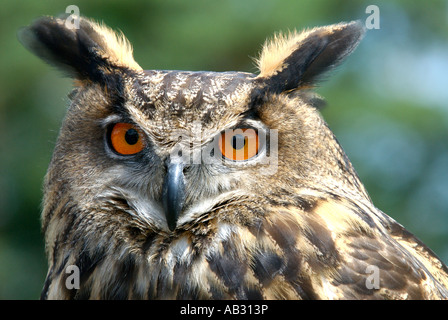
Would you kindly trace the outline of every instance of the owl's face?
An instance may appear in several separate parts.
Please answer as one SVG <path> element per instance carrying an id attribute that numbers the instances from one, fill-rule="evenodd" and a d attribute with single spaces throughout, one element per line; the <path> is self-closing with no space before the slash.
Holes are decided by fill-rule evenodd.
<path id="1" fill-rule="evenodd" d="M 363 29 L 358 23 L 342 24 L 277 38 L 266 45 L 258 61 L 260 75 L 238 72 L 196 72 L 143 70 L 133 59 L 130 47 L 126 40 L 118 38 L 108 29 L 82 18 L 79 29 L 68 29 L 62 20 L 50 18 L 36 23 L 34 28 L 22 33 L 22 41 L 38 55 L 63 69 L 76 79 L 76 87 L 70 96 L 71 102 L 58 141 L 46 180 L 46 202 L 63 192 L 84 212 L 120 211 L 138 225 L 162 232 L 185 229 L 211 218 L 213 214 L 244 202 L 260 204 L 286 190 L 308 185 L 318 186 L 321 180 L 337 181 L 348 172 L 356 180 L 356 175 L 350 166 L 338 165 L 344 155 L 313 105 L 317 98 L 306 90 L 325 71 L 336 64 L 352 51 L 362 36 Z M 61 45 L 60 38 L 64 39 L 73 46 Z M 44 228 L 49 217 L 44 211 Z M 226 214 L 220 213 L 221 218 L 226 219 Z M 231 213 L 229 219 L 239 215 Z"/>
<path id="2" fill-rule="evenodd" d="M 104 203 L 115 202 L 119 199 L 130 207 L 131 214 L 157 230 L 166 231 L 181 228 L 198 219 L 204 219 L 203 215 L 231 200 L 240 199 L 256 193 L 254 187 L 262 176 L 272 175 L 276 169 L 277 133 L 261 119 L 252 100 L 255 86 L 254 75 L 245 73 L 237 73 L 141 71 L 122 76 L 123 90 L 111 99 L 99 85 L 92 85 L 75 93 L 55 153 L 54 168 L 72 168 L 70 175 L 64 174 L 64 178 L 72 178 L 73 182 L 68 183 L 74 194 L 91 201 L 85 201 L 89 211 L 102 208 Z M 63 154 L 59 162 L 57 154 Z"/>
<path id="3" fill-rule="evenodd" d="M 74 91 L 71 105 L 55 151 L 55 160 L 61 154 L 60 161 L 53 163 L 55 174 L 71 181 L 65 184 L 71 188 L 71 195 L 80 197 L 76 201 L 88 211 L 104 210 L 105 204 L 112 204 L 116 211 L 117 202 L 126 204 L 126 214 L 155 230 L 169 233 L 177 228 L 181 230 L 211 218 L 217 209 L 228 208 L 243 201 L 263 202 L 268 192 L 278 192 L 275 184 L 286 189 L 285 182 L 298 185 L 315 184 L 316 174 L 321 174 L 318 160 L 310 166 L 309 155 L 320 151 L 316 144 L 323 142 L 315 134 L 316 126 L 326 132 L 326 128 L 316 109 L 308 103 L 306 95 L 279 96 L 275 94 L 260 98 L 261 87 L 259 78 L 252 74 L 236 72 L 139 71 L 121 75 L 122 90 L 111 95 L 96 83 Z"/>

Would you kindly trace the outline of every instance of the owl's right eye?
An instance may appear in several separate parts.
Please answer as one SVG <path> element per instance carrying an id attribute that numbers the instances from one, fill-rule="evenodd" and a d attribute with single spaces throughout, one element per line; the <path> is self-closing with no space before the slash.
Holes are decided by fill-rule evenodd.
<path id="1" fill-rule="evenodd" d="M 117 123 L 112 126 L 109 135 L 110 143 L 115 152 L 122 155 L 132 155 L 136 154 L 140 152 L 144 149 L 145 145 L 144 136 L 143 132 L 139 128 L 132 124 L 128 123 Z"/>

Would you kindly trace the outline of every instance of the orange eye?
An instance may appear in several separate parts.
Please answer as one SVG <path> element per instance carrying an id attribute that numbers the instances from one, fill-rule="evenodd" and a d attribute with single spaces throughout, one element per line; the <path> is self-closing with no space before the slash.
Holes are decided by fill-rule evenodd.
<path id="1" fill-rule="evenodd" d="M 127 123 L 118 123 L 113 126 L 110 135 L 110 141 L 113 148 L 117 153 L 124 155 L 132 155 L 138 153 L 143 150 L 145 145 L 144 143 L 142 131 L 135 126 L 131 124 Z"/>
<path id="2" fill-rule="evenodd" d="M 221 134 L 219 141 L 219 147 L 221 152 L 224 157 L 230 160 L 238 161 L 242 161 L 247 160 L 257 155 L 259 147 L 258 135 L 255 129 L 236 129 L 234 130 L 227 130 Z"/>

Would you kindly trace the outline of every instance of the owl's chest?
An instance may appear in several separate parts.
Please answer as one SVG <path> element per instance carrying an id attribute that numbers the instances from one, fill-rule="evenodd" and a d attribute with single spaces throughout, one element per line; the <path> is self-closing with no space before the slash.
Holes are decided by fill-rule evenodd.
<path id="1" fill-rule="evenodd" d="M 285 256 L 284 252 L 268 247 L 264 240 L 247 231 L 228 226 L 222 226 L 215 232 L 198 236 L 185 235 L 171 239 L 155 239 L 145 255 L 138 283 L 146 283 L 145 293 L 140 292 L 149 299 L 257 299 L 280 297 L 294 299 L 300 298 L 303 291 L 295 281 L 299 272 L 299 261 L 288 261 L 299 256 Z M 273 292 L 265 289 L 274 283 L 280 289 L 284 283 L 284 291 L 280 292 Z"/>
<path id="2" fill-rule="evenodd" d="M 239 287 L 244 286 L 244 278 L 247 271 L 247 261 L 243 254 L 233 254 L 231 259 L 225 254 L 224 245 L 229 253 L 231 246 L 238 245 L 229 243 L 214 233 L 199 235 L 185 234 L 171 239 L 163 238 L 155 239 L 144 255 L 141 274 L 142 278 L 140 283 L 147 283 L 146 294 L 148 299 L 228 299 L 235 298 Z"/>
<path id="3" fill-rule="evenodd" d="M 102 249 L 95 246 L 95 250 L 84 250 L 82 256 L 77 258 L 80 262 L 80 290 L 70 291 L 66 295 L 79 299 L 261 299 L 295 299 L 312 298 L 312 282 L 304 266 L 309 265 L 294 241 L 280 241 L 281 237 L 262 225 L 252 229 L 240 225 L 220 224 L 206 232 L 196 233 L 171 234 L 167 236 L 156 234 L 136 242 L 125 241 L 100 242 L 107 247 Z"/>

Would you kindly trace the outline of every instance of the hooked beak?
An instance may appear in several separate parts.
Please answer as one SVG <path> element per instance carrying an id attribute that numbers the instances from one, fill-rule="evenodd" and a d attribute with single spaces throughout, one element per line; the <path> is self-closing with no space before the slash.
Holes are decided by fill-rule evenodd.
<path id="1" fill-rule="evenodd" d="M 168 226 L 172 232 L 176 227 L 179 216 L 184 206 L 185 202 L 185 181 L 183 172 L 184 164 L 180 163 L 173 163 L 169 162 L 167 166 L 167 172 L 163 183 L 162 192 L 162 202 Z"/>

